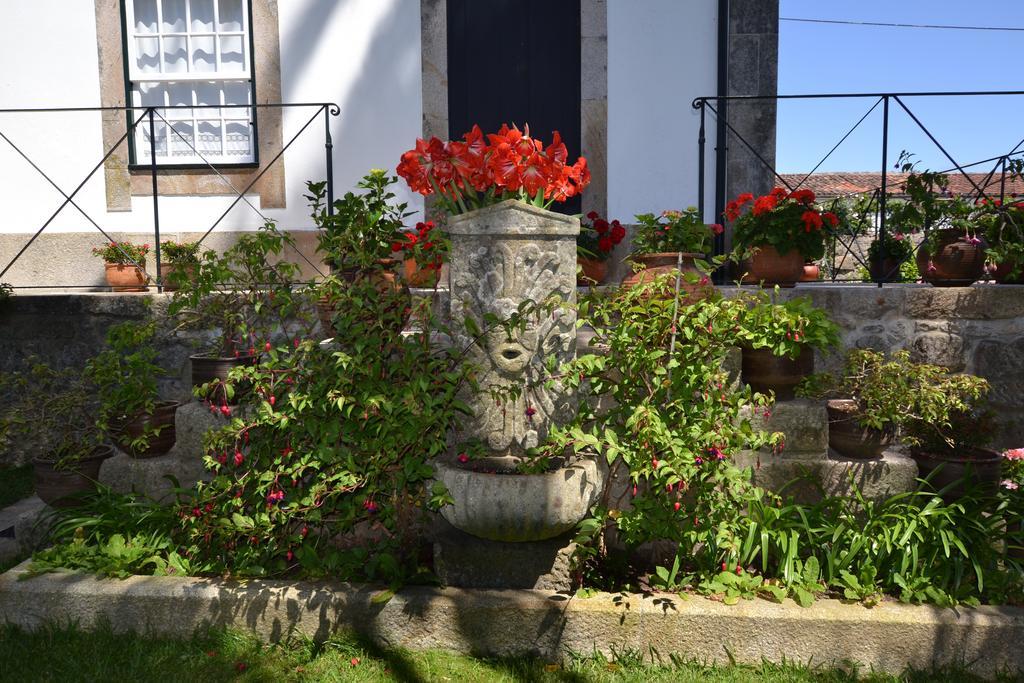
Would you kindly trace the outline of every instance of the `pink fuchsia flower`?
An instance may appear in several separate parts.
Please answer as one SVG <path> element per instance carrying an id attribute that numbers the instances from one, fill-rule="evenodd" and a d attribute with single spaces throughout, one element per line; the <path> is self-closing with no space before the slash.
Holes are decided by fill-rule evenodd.
<path id="1" fill-rule="evenodd" d="M 896 232 L 892 236 L 894 240 L 898 241 L 902 241 L 905 239 L 905 235 L 901 232 Z"/>
<path id="2" fill-rule="evenodd" d="M 528 418 L 532 418 L 536 413 L 536 409 L 531 406 L 528 405 L 525 410 L 525 413 Z"/>
<path id="3" fill-rule="evenodd" d="M 1010 449 L 1003 452 L 1003 457 L 1010 460 L 1024 460 L 1024 448 L 1018 448 L 1016 449 Z"/>
<path id="4" fill-rule="evenodd" d="M 1003 480 L 1001 483 L 1001 487 L 1008 490 L 1016 490 L 1020 487 L 1018 484 L 1010 480 Z"/>
<path id="5" fill-rule="evenodd" d="M 469 458 L 467 454 L 465 453 L 460 453 L 458 456 L 458 460 L 459 462 L 464 464 L 468 462 Z"/>

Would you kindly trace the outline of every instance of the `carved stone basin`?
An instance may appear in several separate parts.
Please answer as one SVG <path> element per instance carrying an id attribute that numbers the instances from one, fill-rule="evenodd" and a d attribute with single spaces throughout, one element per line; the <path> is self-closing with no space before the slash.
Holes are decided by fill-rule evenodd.
<path id="1" fill-rule="evenodd" d="M 470 471 L 443 461 L 435 462 L 435 478 L 446 486 L 455 503 L 441 508 L 441 515 L 454 527 L 477 537 L 495 541 L 514 542 L 538 541 L 558 536 L 570 530 L 587 515 L 591 506 L 596 503 L 604 488 L 605 472 L 596 461 L 588 459 L 542 474 L 505 474 Z"/>

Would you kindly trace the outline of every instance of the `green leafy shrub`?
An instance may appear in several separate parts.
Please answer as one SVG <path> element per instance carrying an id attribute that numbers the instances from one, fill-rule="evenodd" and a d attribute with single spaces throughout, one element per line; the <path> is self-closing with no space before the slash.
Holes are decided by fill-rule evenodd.
<path id="1" fill-rule="evenodd" d="M 101 247 L 92 248 L 93 254 L 102 258 L 105 263 L 112 264 L 145 266 L 146 258 L 150 248 L 148 244 L 137 245 L 127 241 L 125 242 L 111 242 Z"/>
<path id="2" fill-rule="evenodd" d="M 823 310 L 815 307 L 808 297 L 793 298 L 782 303 L 773 303 L 767 292 L 749 293 L 745 293 L 737 299 L 745 305 L 738 318 L 734 339 L 738 345 L 753 349 L 767 349 L 777 356 L 784 356 L 794 359 L 806 348 L 826 350 L 839 345 L 839 328 Z"/>
<path id="3" fill-rule="evenodd" d="M 649 213 L 636 216 L 637 225 L 632 242 L 633 253 L 690 252 L 704 255 L 709 252 L 714 236 L 723 233 L 723 228 L 720 224 L 706 225 L 696 207 L 691 206 L 683 210 L 664 211 L 659 216 Z"/>

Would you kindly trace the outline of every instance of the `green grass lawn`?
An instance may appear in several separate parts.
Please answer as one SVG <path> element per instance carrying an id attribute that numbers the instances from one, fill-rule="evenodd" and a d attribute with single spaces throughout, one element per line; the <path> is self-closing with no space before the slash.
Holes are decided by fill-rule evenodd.
<path id="1" fill-rule="evenodd" d="M 792 665 L 733 666 L 715 667 L 666 660 L 653 666 L 649 654 L 624 653 L 611 662 L 600 656 L 580 658 L 563 667 L 525 658 L 500 660 L 469 657 L 440 652 L 415 652 L 381 649 L 354 636 L 336 637 L 320 645 L 305 641 L 276 646 L 262 645 L 251 636 L 217 630 L 185 640 L 113 634 L 109 628 L 87 633 L 74 628 L 52 627 L 30 634 L 12 627 L 0 627 L 0 681 L 72 681 L 203 681 L 402 681 L 505 682 L 522 681 L 617 682 L 658 683 L 699 681 L 713 683 L 752 681 L 767 682 L 930 681 L 972 681 L 979 680 L 960 671 L 911 672 L 902 677 L 857 675 L 833 669 Z"/>
<path id="2" fill-rule="evenodd" d="M 18 467 L 0 465 L 0 509 L 32 495 L 34 490 L 32 479 L 32 464 Z"/>

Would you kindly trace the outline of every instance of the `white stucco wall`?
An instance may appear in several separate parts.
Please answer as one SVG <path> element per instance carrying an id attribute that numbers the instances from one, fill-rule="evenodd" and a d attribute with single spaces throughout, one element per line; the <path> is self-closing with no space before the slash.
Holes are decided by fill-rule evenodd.
<path id="1" fill-rule="evenodd" d="M 281 50 L 282 100 L 288 102 L 337 102 L 342 115 L 332 119 L 336 194 L 342 195 L 371 167 L 394 169 L 401 152 L 412 146 L 421 129 L 420 0 L 289 0 L 278 3 Z M 95 14 L 93 0 L 22 0 L 4 3 L 0 40 L 0 108 L 98 106 L 100 102 Z M 103 155 L 100 113 L 81 113 L 29 114 L 0 113 L 0 131 L 18 145 L 69 194 Z M 0 193 L 5 198 L 0 232 L 35 232 L 64 199 L 0 138 Z M 324 179 L 323 121 L 315 121 L 284 155 L 288 209 L 264 212 L 284 228 L 308 227 L 308 211 L 302 199 L 305 181 Z M 105 230 L 142 231 L 152 226 L 152 200 L 148 197 L 134 197 L 132 212 L 107 212 L 102 170 L 96 173 L 74 200 Z M 206 229 L 231 202 L 224 197 L 160 197 L 162 234 Z M 68 205 L 46 232 L 94 230 L 87 221 Z M 244 204 L 236 208 L 217 230 L 248 229 L 258 225 L 258 217 Z M 285 143 L 305 122 L 313 111 L 288 110 L 283 118 Z M 417 196 L 411 198 L 414 207 L 423 206 Z"/>
<path id="2" fill-rule="evenodd" d="M 717 87 L 717 45 L 718 3 L 714 0 L 608 0 L 608 215 L 626 220 L 639 213 L 654 212 L 697 204 L 699 113 L 690 106 L 694 97 L 715 94 Z M 709 111 L 706 128 L 706 207 L 713 206 L 714 189 L 715 125 Z"/>

